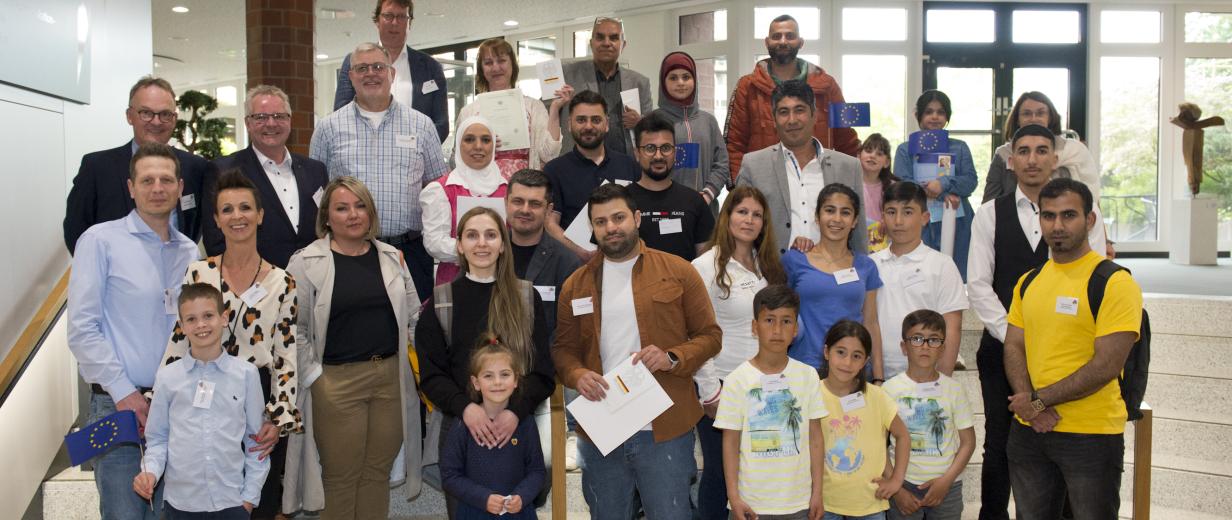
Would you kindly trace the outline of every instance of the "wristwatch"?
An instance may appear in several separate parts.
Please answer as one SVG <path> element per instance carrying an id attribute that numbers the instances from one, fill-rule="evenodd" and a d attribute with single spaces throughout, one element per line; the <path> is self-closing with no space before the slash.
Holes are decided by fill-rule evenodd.
<path id="1" fill-rule="evenodd" d="M 1047 407 L 1046 406 L 1039 396 L 1037 392 L 1033 390 L 1030 395 L 1031 399 L 1030 404 L 1032 408 L 1036 414 L 1042 413 Z"/>
<path id="2" fill-rule="evenodd" d="M 671 352 L 668 352 L 667 355 L 669 359 L 670 363 L 670 369 L 675 369 L 679 362 L 679 361 L 675 354 Z"/>

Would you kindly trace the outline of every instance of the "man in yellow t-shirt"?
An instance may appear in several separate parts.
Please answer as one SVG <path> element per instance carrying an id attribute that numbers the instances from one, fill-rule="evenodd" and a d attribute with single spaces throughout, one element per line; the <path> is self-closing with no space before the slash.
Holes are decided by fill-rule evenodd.
<path id="1" fill-rule="evenodd" d="M 1124 446 L 1123 434 L 1127 415 L 1117 379 L 1138 335 L 1142 312 L 1142 291 L 1126 270 L 1118 271 L 1110 277 L 1096 318 L 1087 299 L 1087 283 L 1102 258 L 1090 249 L 1086 237 L 1096 222 L 1090 190 L 1080 182 L 1061 178 L 1050 181 L 1039 193 L 1041 227 L 1052 257 L 1039 271 L 1023 296 L 1019 279 L 1009 312 L 1005 346 L 1006 371 L 1013 393 L 1008 404 L 1017 419 L 1010 432 L 1007 450 L 1016 509 L 1023 518 L 1059 518 L 1067 495 L 1076 519 L 1117 518 Z"/>

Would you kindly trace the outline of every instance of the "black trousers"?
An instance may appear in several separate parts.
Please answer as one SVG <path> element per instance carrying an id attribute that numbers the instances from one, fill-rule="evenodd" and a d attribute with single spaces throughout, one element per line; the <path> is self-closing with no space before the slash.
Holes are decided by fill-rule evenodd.
<path id="1" fill-rule="evenodd" d="M 1014 418 L 1008 408 L 1008 399 L 1012 392 L 1004 369 L 1004 345 L 984 331 L 977 354 L 977 365 L 981 387 L 985 417 L 985 430 L 983 463 L 981 471 L 981 506 L 979 514 L 979 520 L 1009 520 L 1008 507 L 1011 489 L 1007 454 L 1006 450 L 1011 422 Z"/>

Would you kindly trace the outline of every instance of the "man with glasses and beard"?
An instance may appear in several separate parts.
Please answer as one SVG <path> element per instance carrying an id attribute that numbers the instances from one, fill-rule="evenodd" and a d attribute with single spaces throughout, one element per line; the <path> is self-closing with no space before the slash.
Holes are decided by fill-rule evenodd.
<path id="1" fill-rule="evenodd" d="M 691 262 L 701 252 L 714 227 L 714 218 L 700 193 L 670 180 L 675 158 L 674 125 L 658 113 L 652 113 L 638 122 L 634 129 L 637 159 L 642 171 L 641 178 L 627 189 L 637 203 L 642 218 L 638 233 L 649 247 L 673 254 Z"/>
<path id="2" fill-rule="evenodd" d="M 608 104 L 603 96 L 592 90 L 583 90 L 574 95 L 569 104 L 569 132 L 576 146 L 563 155 L 547 163 L 544 167 L 544 172 L 550 180 L 552 191 L 553 211 L 547 216 L 546 229 L 549 234 L 584 261 L 593 256 L 593 248 L 587 249 L 567 238 L 564 232 L 587 204 L 587 200 L 593 190 L 602 184 L 612 182 L 626 185 L 639 179 L 640 169 L 634 159 L 625 153 L 612 150 L 605 142 L 609 129 Z"/>
<path id="3" fill-rule="evenodd" d="M 703 414 L 692 378 L 697 369 L 720 350 L 721 334 L 704 283 L 689 263 L 675 256 L 647 247 L 639 238 L 638 228 L 642 219 L 636 203 L 625 187 L 608 183 L 595 189 L 588 198 L 588 214 L 600 251 L 566 281 L 558 299 L 556 339 L 551 350 L 559 379 L 591 401 L 601 401 L 610 389 L 602 375 L 629 361 L 644 364 L 671 399 L 673 405 L 604 457 L 590 440 L 583 425 L 579 425 L 578 451 L 583 461 L 582 482 L 584 497 L 595 520 L 627 520 L 635 515 L 635 491 L 648 519 L 675 519 L 691 517 L 689 484 L 696 475 L 693 428 Z"/>
<path id="4" fill-rule="evenodd" d="M 740 78 L 730 102 L 726 127 L 727 149 L 733 178 L 738 174 L 744 154 L 765 148 L 778 142 L 773 122 L 773 111 L 771 96 L 776 86 L 787 80 L 797 79 L 805 81 L 812 87 L 816 98 L 815 103 L 818 113 L 813 126 L 813 134 L 824 148 L 833 149 L 854 157 L 859 150 L 859 139 L 852 128 L 829 128 L 829 104 L 845 102 L 842 92 L 835 79 L 821 68 L 796 57 L 804 44 L 797 21 L 789 15 L 782 15 L 772 20 L 765 42 L 769 57 L 758 62 L 753 72 Z"/>
<path id="5" fill-rule="evenodd" d="M 131 161 L 139 146 L 149 143 L 167 144 L 171 139 L 178 116 L 175 94 L 170 84 L 164 79 L 146 75 L 130 88 L 129 105 L 125 112 L 127 122 L 133 127 L 133 139 L 117 148 L 89 153 L 82 157 L 80 167 L 67 198 L 63 227 L 65 243 L 70 253 L 74 253 L 77 240 L 92 225 L 126 217 L 136 206 L 128 188 Z M 179 164 L 179 172 L 183 181 L 182 192 L 171 216 L 171 226 L 195 242 L 201 235 L 200 209 L 202 181 L 209 164 L 204 159 L 183 150 L 173 149 Z"/>

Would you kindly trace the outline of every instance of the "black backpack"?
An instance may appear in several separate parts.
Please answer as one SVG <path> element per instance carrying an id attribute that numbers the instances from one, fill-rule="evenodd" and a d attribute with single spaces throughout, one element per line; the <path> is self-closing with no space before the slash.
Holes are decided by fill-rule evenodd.
<path id="1" fill-rule="evenodd" d="M 1140 408 L 1148 382 L 1150 355 L 1150 340 L 1151 336 L 1149 315 L 1143 307 L 1138 341 L 1133 344 L 1118 381 L 1122 398 L 1125 404 L 1129 422 L 1143 418 Z M 1087 285 L 1087 293 L 1089 305 L 1093 318 L 1097 317 L 1108 281 L 1115 272 L 1123 270 L 1129 273 L 1128 269 L 1104 258 L 1092 273 Z M 1025 296 L 1026 289 L 1038 273 L 1039 269 L 1033 269 L 1027 273 L 1020 286 L 1019 295 L 1020 299 Z"/>

